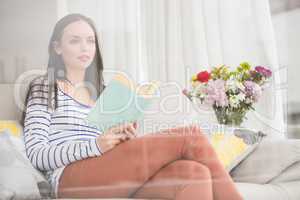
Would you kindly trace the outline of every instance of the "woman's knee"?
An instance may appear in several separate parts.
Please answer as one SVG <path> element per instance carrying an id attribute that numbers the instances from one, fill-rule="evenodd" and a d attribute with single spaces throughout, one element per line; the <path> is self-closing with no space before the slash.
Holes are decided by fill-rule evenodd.
<path id="1" fill-rule="evenodd" d="M 209 180 L 211 177 L 210 170 L 204 165 L 198 162 L 190 160 L 177 160 L 170 164 L 169 163 L 168 170 L 169 170 L 176 174 L 176 177 L 182 179 L 189 179 L 187 180 L 194 179 L 192 180 L 199 179 L 205 179 Z"/>
<path id="2" fill-rule="evenodd" d="M 193 131 L 186 131 L 188 134 L 185 135 L 185 145 L 191 147 L 201 147 L 210 148 L 212 147 L 208 137 L 201 131 L 197 129 L 193 129 Z"/>

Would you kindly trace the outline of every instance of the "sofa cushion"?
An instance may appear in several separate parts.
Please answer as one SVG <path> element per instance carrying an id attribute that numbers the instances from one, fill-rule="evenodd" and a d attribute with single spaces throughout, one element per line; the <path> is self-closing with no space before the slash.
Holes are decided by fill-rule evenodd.
<path id="1" fill-rule="evenodd" d="M 274 178 L 281 174 L 285 170 L 292 165 L 300 161 L 300 140 L 291 140 L 283 139 L 281 140 L 263 140 L 258 146 L 253 153 L 248 156 L 247 159 L 243 160 L 231 173 L 234 180 L 238 182 L 244 182 L 257 183 L 264 184 L 270 182 Z"/>
<path id="2" fill-rule="evenodd" d="M 288 200 L 299 200 L 300 198 L 300 189 L 299 191 L 300 185 L 300 180 L 291 182 L 276 183 L 272 183 L 272 184 L 277 186 L 281 188 L 285 191 L 288 196 Z"/>
<path id="3" fill-rule="evenodd" d="M 259 184 L 245 183 L 237 182 L 236 184 L 237 188 L 245 200 L 268 200 L 266 199 L 275 200 L 299 200 L 300 198 L 300 192 L 299 188 L 300 184 L 300 181 L 298 181 L 293 182 L 278 183 L 266 184 Z"/>
<path id="4" fill-rule="evenodd" d="M 6 192 L 5 194 L 12 191 L 14 194 L 14 198 L 28 198 L 32 199 L 36 198 L 40 199 L 41 197 L 45 198 L 50 197 L 51 186 L 40 172 L 33 167 L 31 163 L 26 156 L 24 143 L 22 138 L 20 135 L 12 134 L 7 128 L 4 132 L 0 132 L 0 185 L 2 184 L 5 188 L 1 190 Z M 29 197 L 26 196 L 29 195 Z"/>
<path id="5" fill-rule="evenodd" d="M 300 180 L 300 161 L 292 165 L 285 170 L 279 175 L 270 181 L 273 183 L 287 182 L 298 181 Z"/>
<path id="6" fill-rule="evenodd" d="M 13 199 L 41 199 L 40 195 L 36 180 L 34 176 L 31 172 L 30 163 L 29 164 L 25 162 L 23 156 L 16 150 L 11 141 L 9 134 L 2 133 L 0 136 L 0 185 L 3 185 L 5 189 L 4 191 L 6 195 L 7 192 L 15 194 L 14 195 Z"/>
<path id="7" fill-rule="evenodd" d="M 243 200 L 268 200 L 266 199 L 275 200 L 290 200 L 285 190 L 279 186 L 275 185 L 267 184 L 262 184 L 244 183 L 236 183 L 237 188 L 241 194 L 243 198 Z"/>
<path id="8" fill-rule="evenodd" d="M 7 188 L 3 185 L 0 185 L 0 199 L 3 200 L 10 200 L 14 198 L 15 196 L 14 190 L 13 192 L 12 190 Z"/>

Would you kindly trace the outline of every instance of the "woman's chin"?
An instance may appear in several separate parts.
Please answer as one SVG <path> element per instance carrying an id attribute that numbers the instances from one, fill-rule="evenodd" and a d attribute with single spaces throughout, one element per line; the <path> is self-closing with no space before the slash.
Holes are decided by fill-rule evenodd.
<path id="1" fill-rule="evenodd" d="M 73 69 L 82 70 L 83 70 L 87 69 L 90 65 L 90 63 L 83 63 L 85 64 L 82 63 L 80 64 L 79 64 L 73 67 Z"/>

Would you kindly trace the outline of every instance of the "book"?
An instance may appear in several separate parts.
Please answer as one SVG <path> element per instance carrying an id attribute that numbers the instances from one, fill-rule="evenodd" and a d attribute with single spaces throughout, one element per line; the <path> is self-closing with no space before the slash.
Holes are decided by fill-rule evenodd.
<path id="1" fill-rule="evenodd" d="M 139 85 L 135 85 L 129 78 L 122 74 L 118 74 L 110 81 L 98 98 L 95 105 L 88 114 L 86 119 L 89 124 L 96 126 L 99 130 L 103 132 L 112 127 L 124 123 L 128 123 L 143 119 L 144 112 L 151 103 L 152 101 L 152 96 L 157 92 L 159 87 L 159 83 L 154 81 L 146 84 Z"/>

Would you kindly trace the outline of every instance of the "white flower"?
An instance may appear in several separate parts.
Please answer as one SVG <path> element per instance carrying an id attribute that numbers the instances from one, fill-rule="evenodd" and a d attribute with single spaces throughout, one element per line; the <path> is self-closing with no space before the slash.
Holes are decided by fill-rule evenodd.
<path id="1" fill-rule="evenodd" d="M 234 108 L 237 108 L 239 104 L 239 101 L 236 97 L 236 95 L 232 95 L 234 96 L 230 96 L 229 101 L 230 106 Z"/>
<path id="2" fill-rule="evenodd" d="M 250 104 L 254 102 L 253 101 L 251 98 L 247 97 L 246 99 L 245 97 L 245 102 L 246 104 Z"/>
<path id="3" fill-rule="evenodd" d="M 204 84 L 198 84 L 194 86 L 192 91 L 194 96 L 199 96 L 203 97 L 206 96 L 206 91 L 205 93 L 206 85 Z"/>
<path id="4" fill-rule="evenodd" d="M 230 96 L 229 101 L 230 106 L 234 108 L 235 108 L 239 107 L 240 103 L 245 100 L 245 94 L 241 93 L 237 94 L 239 95 L 234 95 Z"/>
<path id="5" fill-rule="evenodd" d="M 243 84 L 242 83 L 238 81 L 233 79 L 230 79 L 226 81 L 226 89 L 227 91 L 230 90 L 234 92 L 236 92 L 240 90 L 242 90 L 242 92 L 245 88 Z"/>
<path id="6" fill-rule="evenodd" d="M 236 96 L 237 98 L 240 102 L 241 102 L 245 100 L 246 96 L 244 93 L 240 93 Z"/>

